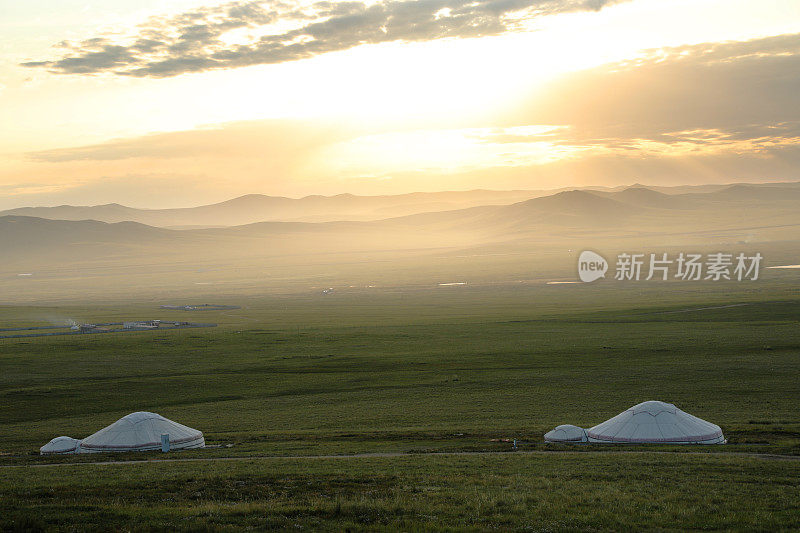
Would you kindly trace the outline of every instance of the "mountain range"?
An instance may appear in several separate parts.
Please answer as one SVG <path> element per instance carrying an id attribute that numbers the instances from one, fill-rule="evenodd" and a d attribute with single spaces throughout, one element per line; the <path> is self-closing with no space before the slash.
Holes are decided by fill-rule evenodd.
<path id="1" fill-rule="evenodd" d="M 50 291 L 56 278 L 59 290 L 74 290 L 77 294 L 121 288 L 164 291 L 187 284 L 305 286 L 321 280 L 332 285 L 343 280 L 405 279 L 409 282 L 447 272 L 447 278 L 470 271 L 475 278 L 494 279 L 548 265 L 563 278 L 576 249 L 658 252 L 669 249 L 696 250 L 778 250 L 774 260 L 797 262 L 796 252 L 800 247 L 800 184 L 736 185 L 669 194 L 642 185 L 613 190 L 567 190 L 503 205 L 482 205 L 369 220 L 314 222 L 269 220 L 233 226 L 173 229 L 133 221 L 55 220 L 17 214 L 0 215 L 0 248 L 5 252 L 0 271 L 0 289 L 7 295 L 31 295 L 35 289 Z M 232 205 L 224 203 L 209 207 L 224 213 Z M 364 196 L 343 200 L 362 205 Z M 251 198 L 237 201 L 252 201 L 261 206 L 259 198 Z M 521 193 L 513 190 L 505 199 Z M 491 195 L 496 202 L 502 195 Z"/>
<path id="2" fill-rule="evenodd" d="M 130 221 L 158 227 L 181 229 L 208 227 L 234 226 L 266 221 L 324 222 L 345 220 L 358 221 L 376 220 L 421 213 L 449 211 L 487 205 L 508 205 L 569 190 L 522 190 L 498 191 L 482 190 L 431 192 L 381 196 L 359 196 L 348 194 L 329 196 L 308 196 L 298 199 L 257 194 L 251 194 L 214 204 L 184 208 L 158 209 L 138 209 L 115 203 L 91 206 L 24 207 L 0 211 L 0 216 L 26 216 L 57 220 L 94 220 L 111 223 Z M 630 187 L 606 188 L 586 188 L 582 190 L 608 195 L 612 195 L 629 190 L 628 195 L 638 194 L 640 198 L 629 198 L 635 203 L 660 202 L 656 193 L 672 196 L 716 192 L 730 187 L 721 185 L 663 187 L 648 187 L 634 185 Z M 756 187 L 763 190 L 798 186 L 796 183 L 736 187 Z M 645 198 L 643 191 L 649 191 L 650 199 Z M 623 196 L 614 198 L 624 200 Z"/>
<path id="3" fill-rule="evenodd" d="M 128 243 L 142 245 L 161 243 L 177 246 L 188 244 L 206 245 L 218 241 L 216 246 L 226 249 L 242 245 L 243 238 L 272 239 L 291 236 L 293 246 L 331 248 L 332 244 L 347 249 L 364 247 L 370 235 L 376 242 L 369 245 L 394 249 L 400 236 L 407 240 L 452 242 L 454 235 L 479 242 L 496 242 L 536 233 L 553 237 L 572 232 L 603 234 L 608 231 L 633 233 L 716 230 L 744 227 L 774 226 L 800 223 L 800 185 L 788 184 L 784 187 L 749 185 L 734 185 L 712 192 L 674 194 L 670 195 L 642 186 L 635 186 L 616 191 L 570 190 L 504 205 L 485 205 L 452 210 L 427 212 L 368 221 L 303 222 L 289 221 L 263 221 L 233 226 L 178 230 L 152 226 L 136 221 L 105 222 L 96 220 L 56 220 L 17 214 L 0 215 L 0 245 L 5 251 L 73 249 L 92 244 L 107 246 Z M 251 202 L 262 208 L 261 198 L 244 197 L 232 201 L 193 209 L 226 213 L 243 202 Z M 31 208 L 30 212 L 45 209 L 53 216 L 68 210 L 77 217 L 80 208 L 63 208 Z M 330 201 L 360 203 L 367 197 L 330 197 Z M 87 208 L 90 214 L 110 214 L 101 206 Z M 129 207 L 114 211 L 118 217 Z M 506 199 L 520 192 L 509 191 Z"/>

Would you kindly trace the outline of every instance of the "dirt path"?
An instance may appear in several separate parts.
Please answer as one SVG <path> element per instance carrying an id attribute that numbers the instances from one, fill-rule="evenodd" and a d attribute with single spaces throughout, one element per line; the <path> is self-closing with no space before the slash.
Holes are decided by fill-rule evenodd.
<path id="1" fill-rule="evenodd" d="M 740 303 L 738 304 L 732 304 L 728 305 L 716 306 L 697 308 L 692 308 L 672 311 L 668 311 L 661 313 L 663 314 L 680 313 L 684 313 L 697 311 L 710 310 L 738 307 L 750 305 L 749 303 Z"/>
<path id="2" fill-rule="evenodd" d="M 173 458 L 90 462 L 46 463 L 19 465 L 0 465 L 0 468 L 35 468 L 94 465 L 98 466 L 188 462 L 231 461 L 276 460 L 336 460 L 430 456 L 440 456 L 444 457 L 455 456 L 556 455 L 569 455 L 578 453 L 597 454 L 675 455 L 707 456 L 722 457 L 726 456 L 756 458 L 766 460 L 777 460 L 800 461 L 800 456 L 773 454 L 764 454 L 748 452 L 702 452 L 656 451 L 649 450 L 637 451 L 596 451 L 584 452 L 569 450 L 528 450 L 530 451 L 504 452 L 487 451 L 483 452 L 429 452 L 423 453 L 385 452 L 333 455 L 253 456 L 221 457 L 197 458 Z"/>

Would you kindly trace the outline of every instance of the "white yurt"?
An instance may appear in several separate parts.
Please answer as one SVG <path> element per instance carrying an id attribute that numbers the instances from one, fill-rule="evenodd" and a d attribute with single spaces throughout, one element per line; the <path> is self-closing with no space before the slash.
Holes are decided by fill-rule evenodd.
<path id="1" fill-rule="evenodd" d="M 40 448 L 40 455 L 61 454 L 70 454 L 79 453 L 78 451 L 81 441 L 67 436 L 60 436 L 53 439 Z"/>
<path id="2" fill-rule="evenodd" d="M 655 443 L 678 444 L 724 444 L 726 441 L 719 426 L 696 417 L 679 409 L 674 405 L 659 401 L 646 401 L 632 407 L 612 418 L 587 430 L 589 443 Z"/>
<path id="3" fill-rule="evenodd" d="M 167 435 L 170 450 L 180 449 L 199 448 L 206 446 L 202 432 L 165 418 L 158 414 L 149 412 L 136 412 L 125 416 L 119 420 L 82 440 L 79 453 L 109 452 L 116 451 L 145 451 L 162 449 L 162 435 Z"/>
<path id="4" fill-rule="evenodd" d="M 585 443 L 588 441 L 586 430 L 577 426 L 567 424 L 563 425 L 560 425 L 545 434 L 544 438 L 546 442 L 561 443 Z"/>

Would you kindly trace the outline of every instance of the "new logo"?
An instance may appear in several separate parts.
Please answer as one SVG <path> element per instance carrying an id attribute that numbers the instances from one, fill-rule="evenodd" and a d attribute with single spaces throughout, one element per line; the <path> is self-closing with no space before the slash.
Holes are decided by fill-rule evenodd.
<path id="1" fill-rule="evenodd" d="M 581 281 L 589 283 L 604 277 L 608 269 L 608 262 L 600 255 L 592 251 L 582 251 L 579 257 L 578 264 L 578 271 Z"/>

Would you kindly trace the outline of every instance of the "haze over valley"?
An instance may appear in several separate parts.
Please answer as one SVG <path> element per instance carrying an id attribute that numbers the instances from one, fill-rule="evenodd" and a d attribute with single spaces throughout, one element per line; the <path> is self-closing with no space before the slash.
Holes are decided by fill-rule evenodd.
<path id="1" fill-rule="evenodd" d="M 36 208 L 20 209 L 0 214 L 0 246 L 9 253 L 2 267 L 2 286 L 8 299 L 48 295 L 55 283 L 64 294 L 153 294 L 163 290 L 225 291 L 234 290 L 309 292 L 329 285 L 341 288 L 428 286 L 449 282 L 504 284 L 525 280 L 538 283 L 574 278 L 576 254 L 587 248 L 613 255 L 622 251 L 648 253 L 703 250 L 732 252 L 761 250 L 770 266 L 796 261 L 795 250 L 800 241 L 800 184 L 792 182 L 753 185 L 739 184 L 698 188 L 650 188 L 638 185 L 611 189 L 576 189 L 547 193 L 540 191 L 480 191 L 379 197 L 335 196 L 295 200 L 248 196 L 209 206 L 176 210 L 136 210 L 117 206 Z M 44 218 L 32 214 L 50 217 L 92 215 L 111 221 Z M 129 220 L 114 221 L 129 214 L 131 219 L 160 221 L 164 228 Z M 304 212 L 307 218 L 341 218 L 330 222 L 298 222 Z M 411 214 L 381 219 L 387 209 Z M 239 220 L 265 219 L 236 226 Z M 443 209 L 466 204 L 470 207 Z M 174 229 L 177 224 L 191 229 Z"/>

